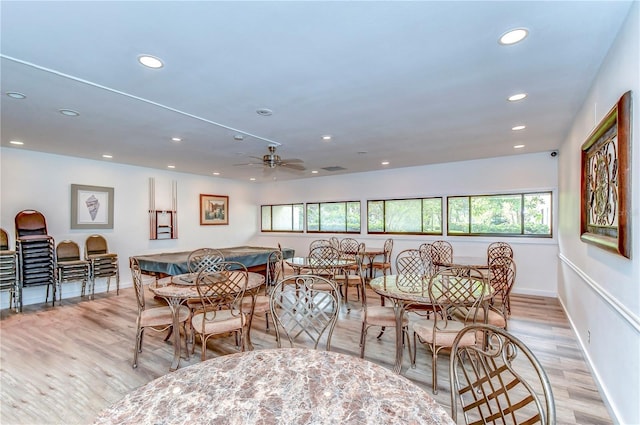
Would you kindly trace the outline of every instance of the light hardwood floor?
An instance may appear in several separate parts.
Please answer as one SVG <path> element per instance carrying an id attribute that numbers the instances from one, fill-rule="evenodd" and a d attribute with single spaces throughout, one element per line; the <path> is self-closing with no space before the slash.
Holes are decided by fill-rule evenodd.
<path id="1" fill-rule="evenodd" d="M 173 352 L 172 342 L 163 342 L 164 333 L 146 332 L 137 370 L 131 367 L 134 341 L 136 309 L 133 289 L 129 288 L 120 293 L 98 294 L 95 300 L 77 299 L 64 300 L 61 306 L 40 305 L 26 306 L 23 313 L 17 314 L 4 309 L 1 313 L 0 328 L 0 424 L 80 424 L 91 423 L 99 411 L 121 398 L 133 389 L 167 373 Z M 525 341 L 541 361 L 551 380 L 557 407 L 558 424 L 608 424 L 612 422 L 557 299 L 513 295 L 512 300 L 513 315 L 510 321 L 510 331 Z M 342 312 L 332 340 L 332 350 L 359 355 L 360 311 L 355 308 L 349 313 Z M 376 340 L 377 331 L 373 330 L 368 337 L 365 358 L 389 368 L 393 368 L 394 330 L 387 331 L 380 341 Z M 416 369 L 410 369 L 408 357 L 405 353 L 403 374 L 431 394 L 431 380 L 430 357 L 425 347 L 418 346 Z M 265 321 L 262 315 L 254 320 L 252 338 L 255 349 L 276 348 L 273 331 L 265 332 Z M 439 357 L 439 394 L 434 396 L 448 410 L 450 405 L 447 369 L 448 355 Z M 208 358 L 238 351 L 232 338 L 220 338 L 209 343 Z M 182 358 L 181 367 L 200 362 L 198 345 L 195 354 L 188 361 Z M 372 292 L 368 302 L 374 304 L 380 303 Z M 156 302 L 148 295 L 148 303 Z"/>

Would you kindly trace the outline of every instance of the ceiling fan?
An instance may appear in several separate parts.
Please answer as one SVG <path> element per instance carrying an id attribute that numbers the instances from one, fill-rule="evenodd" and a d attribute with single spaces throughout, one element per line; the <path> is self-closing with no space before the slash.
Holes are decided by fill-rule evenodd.
<path id="1" fill-rule="evenodd" d="M 233 164 L 237 166 L 246 165 L 262 165 L 270 169 L 281 167 L 287 169 L 299 171 L 303 171 L 306 169 L 301 163 L 304 161 L 300 159 L 284 159 L 280 158 L 280 156 L 276 154 L 276 145 L 269 145 L 268 148 L 269 153 L 264 155 L 261 157 L 256 157 L 252 156 L 249 158 L 254 158 L 261 161 L 261 163 L 251 163 Z"/>

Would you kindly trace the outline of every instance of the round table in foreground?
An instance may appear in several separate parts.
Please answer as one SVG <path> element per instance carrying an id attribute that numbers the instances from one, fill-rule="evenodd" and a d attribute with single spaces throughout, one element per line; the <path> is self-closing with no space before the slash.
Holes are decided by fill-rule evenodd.
<path id="1" fill-rule="evenodd" d="M 262 350 L 233 354 L 212 359 L 165 375 L 135 390 L 105 410 L 97 418 L 94 424 L 184 424 L 207 423 L 236 424 L 454 424 L 447 412 L 426 392 L 405 378 L 366 360 L 340 353 L 294 348 Z"/>

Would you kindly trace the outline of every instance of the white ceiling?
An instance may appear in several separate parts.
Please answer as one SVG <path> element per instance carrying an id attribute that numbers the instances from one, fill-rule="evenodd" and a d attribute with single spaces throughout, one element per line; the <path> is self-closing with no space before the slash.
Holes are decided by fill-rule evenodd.
<path id="1" fill-rule="evenodd" d="M 217 170 L 224 178 L 265 181 L 312 177 L 311 170 L 327 175 L 554 150 L 560 145 L 632 3 L 617 1 L 557 2 L 183 2 L 4 1 L 0 2 L 1 26 L 1 144 L 8 147 L 11 140 L 22 140 L 24 149 L 102 160 L 102 153 L 114 155 L 109 161 L 162 169 L 173 163 L 176 171 L 207 175 Z M 306 172 L 267 171 L 260 165 L 232 165 L 250 162 L 266 153 L 270 141 L 279 145 L 277 151 L 283 158 L 303 158 Z M 530 36 L 517 45 L 500 46 L 498 36 L 515 27 L 527 27 Z M 136 60 L 142 53 L 160 57 L 166 65 L 157 71 L 143 67 Z M 506 101 L 508 95 L 526 91 L 528 98 L 515 104 Z M 79 117 L 65 117 L 57 111 L 64 108 L 79 111 Z M 27 99 L 17 100 L 4 95 L 11 90 L 25 94 Z M 260 107 L 273 110 L 268 118 L 255 113 Z M 512 126 L 525 124 L 527 129 L 514 133 Z M 344 167 L 344 171 L 323 171 L 323 167 Z M 330 143 L 320 139 L 325 133 L 334 136 Z M 243 142 L 233 140 L 236 134 L 244 134 Z M 513 150 L 515 144 L 526 144 L 525 149 Z M 184 138 L 182 142 L 171 142 L 173 136 Z"/>

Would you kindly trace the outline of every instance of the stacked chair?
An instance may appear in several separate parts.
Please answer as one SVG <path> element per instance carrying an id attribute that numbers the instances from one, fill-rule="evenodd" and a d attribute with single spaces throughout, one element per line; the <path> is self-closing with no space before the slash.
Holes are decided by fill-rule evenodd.
<path id="1" fill-rule="evenodd" d="M 59 243 L 56 248 L 57 290 L 60 302 L 62 299 L 62 283 L 67 282 L 74 282 L 78 281 L 82 282 L 81 296 L 85 296 L 86 285 L 90 278 L 90 261 L 81 259 L 79 245 L 75 242 L 70 240 L 66 240 Z M 91 293 L 92 298 L 94 294 L 94 286 L 92 286 Z"/>
<path id="2" fill-rule="evenodd" d="M 23 210 L 16 215 L 15 219 L 16 241 L 16 249 L 18 261 L 18 288 L 19 310 L 22 311 L 22 287 L 29 286 L 47 285 L 46 302 L 49 296 L 49 287 L 52 287 L 54 305 L 56 296 L 55 261 L 54 255 L 55 249 L 55 243 L 53 238 L 47 234 L 46 220 L 42 213 L 34 210 Z"/>
<path id="3" fill-rule="evenodd" d="M 110 287 L 111 277 L 115 277 L 116 281 L 116 294 L 119 294 L 119 275 L 118 258 L 117 254 L 109 252 L 106 239 L 102 235 L 95 234 L 88 237 L 85 242 L 85 260 L 89 261 L 93 291 L 95 288 L 95 280 L 101 278 L 107 278 L 107 293 Z"/>
<path id="4" fill-rule="evenodd" d="M 16 293 L 18 293 L 17 288 L 16 257 L 16 252 L 9 249 L 9 245 L 8 234 L 4 229 L 0 229 L 0 291 L 4 292 L 8 291 L 10 296 L 9 303 L 9 308 L 13 308 L 14 301 L 17 307 Z"/>

